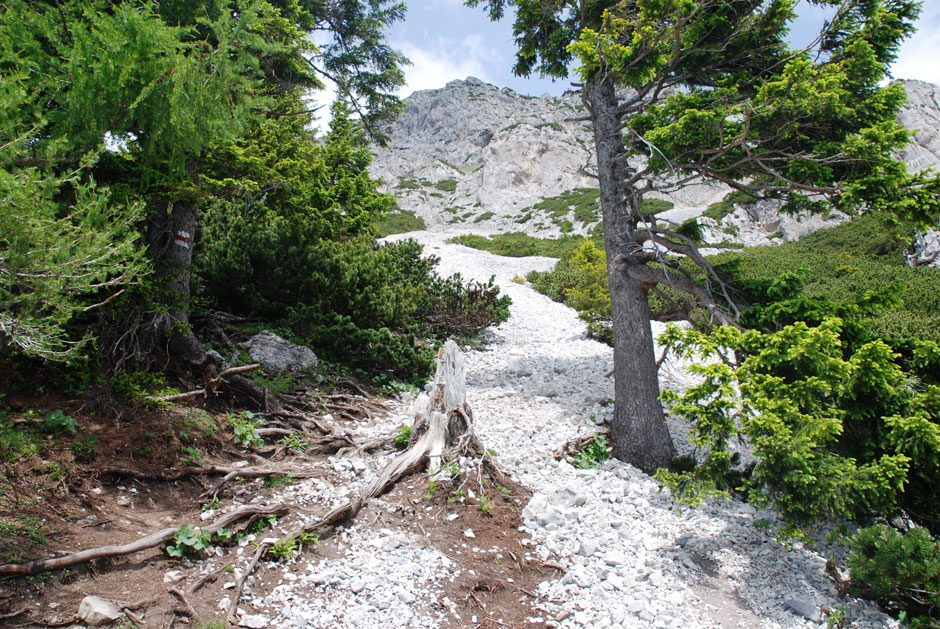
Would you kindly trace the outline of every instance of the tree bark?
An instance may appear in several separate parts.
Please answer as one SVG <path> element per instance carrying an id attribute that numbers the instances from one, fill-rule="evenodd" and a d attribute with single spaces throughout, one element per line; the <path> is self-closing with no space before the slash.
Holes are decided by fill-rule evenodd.
<path id="1" fill-rule="evenodd" d="M 585 86 L 585 95 L 590 109 L 595 139 L 601 206 L 604 224 L 614 343 L 615 408 L 611 426 L 612 455 L 649 473 L 668 464 L 677 455 L 666 424 L 659 396 L 658 371 L 654 349 L 647 296 L 651 288 L 630 276 L 630 266 L 645 265 L 641 247 L 634 238 L 637 224 L 639 196 L 626 184 L 630 171 L 620 130 L 614 81 L 600 74 L 596 79 Z"/>
<path id="2" fill-rule="evenodd" d="M 194 200 L 185 199 L 168 202 L 165 208 L 153 209 L 148 218 L 148 255 L 153 260 L 160 292 L 159 299 L 167 311 L 156 323 L 156 333 L 164 337 L 167 349 L 171 357 L 195 365 L 203 364 L 207 358 L 206 348 L 193 333 L 189 324 L 191 270 L 194 239 L 198 213 L 198 203 Z"/>

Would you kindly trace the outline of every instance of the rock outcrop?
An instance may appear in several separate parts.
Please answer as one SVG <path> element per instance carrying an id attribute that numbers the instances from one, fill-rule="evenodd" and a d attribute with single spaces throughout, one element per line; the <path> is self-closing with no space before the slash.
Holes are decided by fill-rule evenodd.
<path id="1" fill-rule="evenodd" d="M 578 92 L 567 92 L 561 96 L 530 97 L 471 78 L 449 82 L 444 88 L 416 92 L 406 100 L 406 111 L 391 125 L 389 146 L 377 149 L 371 173 L 383 180 L 385 191 L 395 194 L 402 209 L 412 211 L 425 220 L 430 230 L 465 230 L 480 233 L 519 231 L 546 237 L 565 232 L 587 233 L 597 221 L 587 190 L 595 189 L 592 130 Z M 826 218 L 804 215 L 781 217 L 772 206 L 764 203 L 745 208 L 739 205 L 719 221 L 703 219 L 710 242 L 733 241 L 755 246 L 795 239 L 808 232 L 847 219 L 839 213 Z M 905 81 L 909 100 L 898 120 L 916 132 L 913 143 L 900 154 L 913 170 L 940 168 L 940 87 L 918 81 Z M 677 222 L 699 215 L 729 192 L 727 186 L 702 184 L 688 187 L 666 198 L 675 207 L 659 216 Z"/>

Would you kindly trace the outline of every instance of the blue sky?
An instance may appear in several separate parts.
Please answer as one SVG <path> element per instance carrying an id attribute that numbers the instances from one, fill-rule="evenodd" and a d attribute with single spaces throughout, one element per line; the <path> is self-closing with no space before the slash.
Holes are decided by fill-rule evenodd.
<path id="1" fill-rule="evenodd" d="M 413 65 L 405 69 L 408 86 L 399 93 L 406 97 L 415 90 L 441 88 L 449 81 L 473 76 L 499 87 L 509 87 L 523 94 L 540 95 L 546 92 L 557 95 L 570 87 L 570 80 L 554 82 L 547 79 L 522 79 L 512 75 L 515 51 L 510 21 L 490 22 L 482 8 L 471 9 L 463 6 L 462 0 L 406 0 L 409 6 L 405 21 L 394 26 L 388 33 L 388 42 L 411 59 Z M 940 85 L 940 0 L 925 0 L 916 35 L 904 44 L 892 74 L 897 78 L 921 79 Z M 818 27 L 820 11 L 804 0 L 799 7 L 804 18 L 795 24 L 792 35 L 795 43 L 801 43 L 812 37 Z"/>

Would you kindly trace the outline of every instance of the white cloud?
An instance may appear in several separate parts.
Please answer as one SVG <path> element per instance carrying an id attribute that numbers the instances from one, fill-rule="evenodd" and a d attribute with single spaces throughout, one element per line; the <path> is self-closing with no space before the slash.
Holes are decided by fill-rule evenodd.
<path id="1" fill-rule="evenodd" d="M 407 85 L 400 91 L 400 95 L 406 97 L 416 90 L 441 88 L 449 81 L 474 76 L 484 81 L 493 82 L 493 70 L 499 69 L 504 62 L 502 55 L 487 44 L 481 34 L 470 34 L 459 41 L 441 38 L 420 45 L 412 42 L 403 42 L 392 45 L 411 59 L 412 65 L 404 68 Z"/>
<path id="2" fill-rule="evenodd" d="M 903 43 L 900 49 L 898 60 L 892 68 L 892 76 L 899 79 L 918 79 L 940 85 L 940 61 L 937 56 L 940 52 L 940 4 L 934 1 L 925 2 L 922 13 L 917 23 L 918 31 L 909 39 Z"/>

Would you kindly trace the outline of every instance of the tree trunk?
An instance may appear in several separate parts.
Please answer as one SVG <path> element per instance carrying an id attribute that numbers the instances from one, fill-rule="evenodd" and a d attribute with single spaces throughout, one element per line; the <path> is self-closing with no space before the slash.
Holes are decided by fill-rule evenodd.
<path id="1" fill-rule="evenodd" d="M 585 93 L 591 112 L 596 148 L 601 206 L 604 223 L 614 342 L 615 409 L 611 425 L 612 455 L 649 473 L 667 465 L 676 454 L 666 423 L 659 395 L 658 371 L 654 349 L 647 296 L 650 287 L 642 284 L 630 276 L 629 267 L 646 263 L 634 256 L 639 250 L 634 238 L 637 221 L 637 195 L 625 185 L 630 173 L 620 132 L 614 81 L 602 76 L 585 86 Z"/>
<path id="2" fill-rule="evenodd" d="M 189 324 L 191 266 L 198 207 L 196 200 L 169 201 L 165 209 L 152 209 L 148 219 L 148 254 L 153 262 L 160 292 L 158 300 L 167 310 L 155 323 L 155 332 L 162 338 L 171 358 L 197 365 L 204 363 L 207 357 L 206 349 L 193 333 Z"/>

